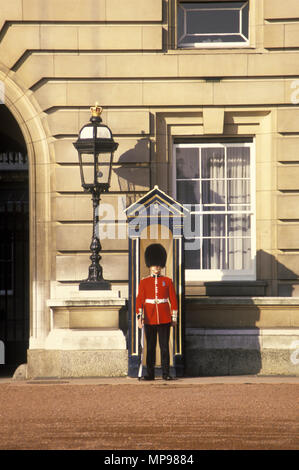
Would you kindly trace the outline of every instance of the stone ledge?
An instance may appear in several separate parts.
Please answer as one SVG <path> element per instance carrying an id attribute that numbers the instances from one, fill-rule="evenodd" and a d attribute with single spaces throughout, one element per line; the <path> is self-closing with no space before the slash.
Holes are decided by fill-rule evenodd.
<path id="1" fill-rule="evenodd" d="M 202 297 L 186 298 L 186 304 L 193 304 L 195 303 L 209 305 L 241 305 L 270 306 L 288 306 L 290 305 L 295 306 L 299 306 L 299 297 L 252 297 L 220 297 Z"/>
<path id="2" fill-rule="evenodd" d="M 299 362 L 298 358 L 299 348 L 299 328 L 260 329 L 256 328 L 236 329 L 222 329 L 186 328 L 186 335 L 185 352 L 186 374 L 193 376 L 240 375 L 249 374 L 274 375 L 288 375 L 299 376 Z"/>
<path id="3" fill-rule="evenodd" d="M 47 304 L 51 309 L 51 328 L 101 328 L 119 328 L 119 313 L 121 309 L 126 303 L 126 299 L 120 297 L 120 291 L 103 291 L 95 294 L 88 292 L 84 292 L 83 295 L 77 295 L 73 297 L 61 299 L 48 299 Z"/>
<path id="4" fill-rule="evenodd" d="M 128 365 L 128 356 L 126 350 L 112 350 L 90 351 L 84 350 L 78 351 L 64 350 L 28 350 L 27 378 L 60 378 L 83 377 L 119 377 L 127 375 Z"/>
<path id="5" fill-rule="evenodd" d="M 122 306 L 126 304 L 126 299 L 121 296 L 120 291 L 116 290 L 106 291 L 71 291 L 65 290 L 65 298 L 56 298 L 48 299 L 47 306 L 51 308 L 53 307 L 86 306 L 96 306 L 111 305 Z"/>
<path id="6" fill-rule="evenodd" d="M 92 350 L 126 350 L 126 341 L 123 332 L 118 329 L 108 329 L 104 328 L 98 329 L 83 329 L 54 328 L 50 332 L 45 341 L 45 349 L 48 350 Z"/>
<path id="7" fill-rule="evenodd" d="M 187 281 L 185 288 L 186 296 L 191 298 L 198 296 L 209 297 L 220 296 L 224 297 L 241 296 L 246 298 L 251 297 L 259 297 L 264 296 L 266 292 L 266 288 L 268 283 L 265 281 L 223 281 L 219 282 L 215 281 L 202 281 L 198 282 L 192 281 Z"/>
<path id="8" fill-rule="evenodd" d="M 287 350 L 273 350 L 269 349 L 260 351 L 256 350 L 236 349 L 213 349 L 199 350 L 193 349 L 186 352 L 186 367 L 185 371 L 186 375 L 193 377 L 243 375 L 262 375 L 269 376 L 274 375 L 299 377 L 299 367 L 291 362 L 290 357 L 290 352 Z"/>
<path id="9" fill-rule="evenodd" d="M 223 329 L 258 328 L 262 329 L 277 328 L 299 328 L 299 298 L 289 297 L 246 297 L 207 297 L 205 298 L 187 299 L 185 303 L 186 307 L 186 327 L 197 328 L 214 328 Z"/>
<path id="10" fill-rule="evenodd" d="M 276 336 L 283 335 L 289 336 L 290 335 L 299 335 L 299 328 L 239 328 L 241 329 L 235 328 L 186 328 L 186 334 L 189 335 L 197 334 L 210 335 L 215 335 L 215 334 L 227 336 L 228 335 L 246 335 L 263 336 L 272 335 Z"/>
<path id="11" fill-rule="evenodd" d="M 194 347 L 202 349 L 232 349 L 263 350 L 267 349 L 280 350 L 291 350 L 296 349 L 295 343 L 299 343 L 299 328 L 280 328 L 274 329 L 270 328 L 260 329 L 256 328 L 232 329 L 224 329 L 186 328 L 186 340 L 190 347 Z"/>

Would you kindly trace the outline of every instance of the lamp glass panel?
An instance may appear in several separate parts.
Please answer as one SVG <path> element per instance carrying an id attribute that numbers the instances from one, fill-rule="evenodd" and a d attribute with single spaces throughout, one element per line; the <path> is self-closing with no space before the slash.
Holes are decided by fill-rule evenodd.
<path id="1" fill-rule="evenodd" d="M 104 126 L 100 126 L 98 127 L 97 128 L 97 138 L 106 139 L 111 139 L 112 135 L 110 129 L 108 127 Z"/>
<path id="2" fill-rule="evenodd" d="M 111 167 L 111 153 L 106 153 L 102 154 L 98 155 L 97 165 L 97 169 L 96 173 L 97 177 L 97 182 L 100 183 L 109 183 Z"/>
<path id="3" fill-rule="evenodd" d="M 94 158 L 93 154 L 88 154 L 82 153 L 81 156 L 82 166 L 82 170 L 85 184 L 93 184 L 95 183 L 94 178 Z"/>
<path id="4" fill-rule="evenodd" d="M 81 131 L 79 137 L 81 139 L 93 139 L 93 127 L 91 126 L 85 126 Z"/>

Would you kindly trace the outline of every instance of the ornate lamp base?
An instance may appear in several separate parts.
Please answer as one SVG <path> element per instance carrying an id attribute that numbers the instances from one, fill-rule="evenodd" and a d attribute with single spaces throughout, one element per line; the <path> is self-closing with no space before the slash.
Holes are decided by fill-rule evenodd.
<path id="1" fill-rule="evenodd" d="M 111 284 L 110 282 L 105 280 L 97 281 L 90 281 L 86 280 L 79 283 L 79 290 L 111 290 Z"/>

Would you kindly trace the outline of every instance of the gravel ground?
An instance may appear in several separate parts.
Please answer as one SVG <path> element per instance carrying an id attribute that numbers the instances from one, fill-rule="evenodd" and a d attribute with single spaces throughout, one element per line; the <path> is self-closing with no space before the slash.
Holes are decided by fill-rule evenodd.
<path id="1" fill-rule="evenodd" d="M 210 383 L 181 380 L 166 383 L 161 380 L 149 383 L 134 381 L 72 381 L 0 381 L 0 450 L 7 450 L 72 450 L 204 450 L 299 450 L 299 383 L 262 383 L 258 382 L 244 383 Z"/>

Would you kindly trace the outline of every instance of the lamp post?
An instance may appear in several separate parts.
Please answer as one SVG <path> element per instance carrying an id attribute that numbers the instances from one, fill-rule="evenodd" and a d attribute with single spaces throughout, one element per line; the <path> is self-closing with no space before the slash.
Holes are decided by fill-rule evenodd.
<path id="1" fill-rule="evenodd" d="M 79 290 L 111 290 L 110 282 L 103 279 L 102 268 L 99 263 L 101 259 L 100 252 L 102 248 L 99 237 L 97 235 L 97 225 L 99 220 L 97 212 L 100 201 L 100 197 L 102 193 L 108 192 L 110 185 L 112 167 L 113 155 L 115 151 L 118 147 L 118 143 L 114 142 L 112 132 L 106 125 L 102 124 L 101 114 L 102 108 L 96 104 L 95 106 L 90 108 L 92 115 L 89 123 L 82 127 L 79 133 L 77 141 L 73 144 L 78 153 L 81 180 L 81 184 L 85 192 L 90 193 L 92 197 L 93 209 L 93 228 L 92 239 L 90 247 L 91 253 L 91 264 L 89 267 L 88 278 L 79 284 Z"/>

